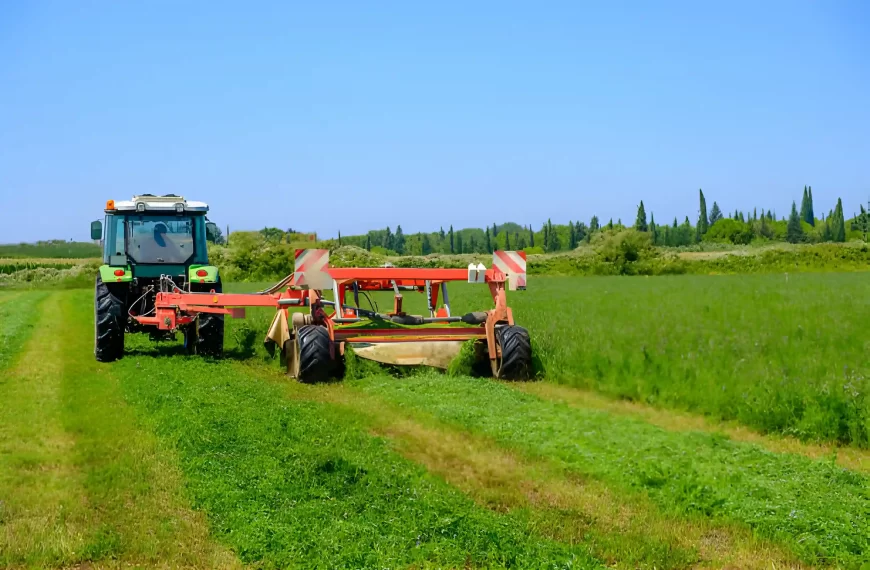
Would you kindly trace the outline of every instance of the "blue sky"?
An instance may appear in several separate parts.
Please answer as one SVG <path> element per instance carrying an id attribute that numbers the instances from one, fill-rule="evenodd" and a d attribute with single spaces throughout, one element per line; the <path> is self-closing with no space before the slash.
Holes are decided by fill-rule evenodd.
<path id="1" fill-rule="evenodd" d="M 847 215 L 870 198 L 870 8 L 867 2 L 770 2 L 329 2 L 3 2 L 0 14 L 0 242 L 88 238 L 89 221 L 100 218 L 106 198 L 127 199 L 135 193 L 177 193 L 211 203 L 211 219 L 234 230 L 273 226 L 320 232 L 326 236 L 400 224 L 406 232 L 516 221 L 537 226 L 550 217 L 555 224 L 592 217 L 633 220 L 640 199 L 659 221 L 697 217 L 697 189 L 728 211 L 763 206 L 784 214 L 807 183 L 813 186 L 816 212 L 827 211 L 842 196 Z"/>

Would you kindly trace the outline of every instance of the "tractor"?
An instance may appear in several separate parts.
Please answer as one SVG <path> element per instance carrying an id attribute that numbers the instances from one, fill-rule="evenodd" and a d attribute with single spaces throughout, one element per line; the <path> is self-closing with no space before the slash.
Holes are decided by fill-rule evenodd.
<path id="1" fill-rule="evenodd" d="M 222 285 L 217 267 L 209 265 L 207 245 L 218 233 L 216 225 L 207 219 L 208 205 L 202 202 L 188 201 L 183 196 L 142 194 L 127 201 L 107 200 L 104 222 L 94 221 L 91 225 L 91 239 L 102 241 L 103 259 L 95 280 L 95 337 L 94 352 L 97 361 L 108 362 L 123 357 L 125 333 L 148 332 L 152 340 L 175 340 L 177 330 L 145 324 L 148 317 L 156 313 L 155 298 L 160 291 L 179 290 L 190 292 L 221 293 Z M 224 314 L 203 312 L 195 315 L 190 322 L 179 327 L 184 337 L 184 346 L 190 354 L 219 356 L 223 353 Z"/>
<path id="2" fill-rule="evenodd" d="M 272 287 L 256 293 L 223 293 L 218 269 L 208 264 L 207 243 L 217 235 L 217 226 L 208 221 L 206 203 L 189 201 L 180 196 L 143 194 L 128 201 L 107 200 L 104 224 L 95 220 L 90 228 L 93 240 L 102 239 L 104 264 L 100 267 L 95 283 L 95 357 L 103 363 L 123 357 L 125 333 L 147 332 L 154 341 L 173 339 L 181 331 L 187 353 L 218 357 L 223 353 L 224 317 L 244 318 L 246 307 L 270 307 L 277 310 L 264 342 L 270 352 L 279 349 L 289 375 L 303 382 L 326 381 L 340 372 L 348 348 L 360 357 L 389 365 L 422 365 L 445 369 L 466 343 L 471 342 L 481 363 L 488 361 L 492 376 L 502 379 L 527 379 L 532 371 L 531 339 L 526 329 L 516 325 L 506 298 L 506 290 L 526 290 L 525 254 L 521 252 L 495 251 L 492 269 L 472 262 L 467 269 L 330 267 L 328 249 L 296 249 L 294 271 Z M 446 284 L 464 281 L 488 288 L 492 298 L 491 308 L 462 315 L 451 314 Z M 379 291 L 393 293 L 393 309 L 382 313 L 373 303 L 370 310 L 360 307 L 360 296 Z M 425 295 L 426 306 L 422 315 L 407 314 L 402 303 L 404 290 Z"/>

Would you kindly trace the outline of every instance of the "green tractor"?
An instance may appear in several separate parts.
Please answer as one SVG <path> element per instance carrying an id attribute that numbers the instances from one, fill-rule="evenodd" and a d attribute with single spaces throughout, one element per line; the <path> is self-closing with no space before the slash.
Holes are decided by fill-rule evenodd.
<path id="1" fill-rule="evenodd" d="M 202 202 L 188 201 L 181 196 L 144 194 L 127 201 L 108 200 L 105 209 L 105 224 L 95 220 L 91 225 L 91 239 L 102 241 L 103 263 L 96 277 L 95 290 L 95 336 L 94 353 L 97 361 L 108 362 L 123 357 L 125 333 L 148 332 L 153 340 L 175 340 L 177 331 L 162 331 L 150 324 L 142 324 L 139 319 L 154 313 L 155 294 L 173 287 L 190 292 L 222 292 L 222 286 L 217 267 L 208 264 L 207 241 L 214 241 L 219 232 L 215 224 L 207 220 L 208 205 Z M 219 356 L 223 353 L 224 319 L 223 314 L 201 313 L 191 324 L 183 326 L 184 345 L 188 353 Z"/>

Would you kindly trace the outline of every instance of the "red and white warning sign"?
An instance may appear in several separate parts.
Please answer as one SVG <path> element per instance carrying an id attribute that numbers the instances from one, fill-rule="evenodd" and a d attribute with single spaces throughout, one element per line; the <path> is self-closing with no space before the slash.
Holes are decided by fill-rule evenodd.
<path id="1" fill-rule="evenodd" d="M 304 288 L 317 290 L 332 289 L 332 279 L 327 270 L 329 258 L 329 249 L 297 249 L 295 252 L 295 265 L 294 276 L 295 284 Z"/>
<path id="2" fill-rule="evenodd" d="M 496 250 L 493 254 L 493 266 L 507 276 L 508 282 L 508 287 L 510 290 L 525 289 L 526 285 L 526 253 L 523 251 L 510 251 Z"/>

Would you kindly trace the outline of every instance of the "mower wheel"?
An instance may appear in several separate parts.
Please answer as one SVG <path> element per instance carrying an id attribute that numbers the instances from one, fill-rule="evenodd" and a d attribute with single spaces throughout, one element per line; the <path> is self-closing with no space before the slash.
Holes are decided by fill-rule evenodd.
<path id="1" fill-rule="evenodd" d="M 197 329 L 196 335 L 191 335 L 196 344 L 195 352 L 200 355 L 215 357 L 221 357 L 223 354 L 224 342 L 224 315 L 220 314 L 203 312 L 198 314 L 197 320 L 193 324 Z M 222 293 L 222 283 L 218 281 L 214 284 L 203 284 L 193 289 L 197 291 L 208 292 L 212 290 L 217 293 Z"/>
<path id="2" fill-rule="evenodd" d="M 197 353 L 198 343 L 198 322 L 194 320 L 194 322 L 186 326 L 183 331 L 184 347 L 188 355 L 194 355 Z"/>
<path id="3" fill-rule="evenodd" d="M 122 357 L 124 349 L 125 323 L 125 291 L 113 284 L 105 284 L 98 273 L 96 278 L 95 289 L 95 340 L 94 351 L 97 362 L 111 362 Z"/>
<path id="4" fill-rule="evenodd" d="M 330 378 L 334 363 L 330 355 L 330 340 L 327 328 L 317 325 L 306 325 L 297 329 L 296 346 L 298 362 L 297 380 L 304 383 L 312 383 L 326 381 Z"/>
<path id="5" fill-rule="evenodd" d="M 525 328 L 513 325 L 497 327 L 495 331 L 496 339 L 501 351 L 501 356 L 497 361 L 496 378 L 510 380 L 526 380 L 531 376 L 532 366 L 532 353 L 529 333 Z"/>

